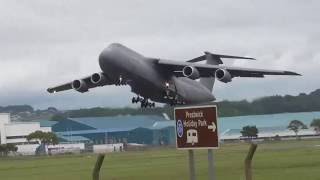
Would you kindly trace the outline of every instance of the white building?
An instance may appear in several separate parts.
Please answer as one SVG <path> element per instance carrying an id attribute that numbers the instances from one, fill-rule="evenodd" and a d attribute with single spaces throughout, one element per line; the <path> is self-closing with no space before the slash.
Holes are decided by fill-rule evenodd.
<path id="1" fill-rule="evenodd" d="M 292 131 L 287 129 L 287 127 L 283 126 L 278 126 L 276 127 L 258 127 L 258 132 L 259 130 L 258 137 L 260 139 L 268 139 L 278 137 L 282 139 L 296 139 L 296 134 Z M 224 132 L 220 134 L 220 140 L 222 141 L 235 140 L 239 140 L 243 139 L 243 138 L 241 133 L 242 129 L 229 129 Z M 299 137 L 304 139 L 311 138 L 319 138 L 319 135 L 315 133 L 314 129 L 310 128 L 306 129 L 304 129 L 300 130 L 298 135 Z"/>
<path id="2" fill-rule="evenodd" d="M 115 152 L 119 152 L 123 151 L 123 143 L 118 143 L 114 144 L 105 144 L 93 145 L 93 152 L 96 153 L 102 153 Z"/>
<path id="3" fill-rule="evenodd" d="M 82 150 L 83 152 L 85 149 L 85 144 L 83 143 L 72 143 L 67 144 L 61 144 L 53 145 L 49 145 L 46 147 L 49 154 L 60 154 L 71 153 L 80 154 Z"/>
<path id="4" fill-rule="evenodd" d="M 21 155 L 36 155 L 36 150 L 40 145 L 37 141 L 32 142 L 28 142 L 26 138 L 30 133 L 37 131 L 47 132 L 51 132 L 51 127 L 41 127 L 39 122 L 12 122 L 10 118 L 10 113 L 0 113 L 0 144 L 15 144 L 18 149 L 17 153 Z M 65 144 L 49 145 L 45 148 L 46 152 L 50 152 L 52 154 L 65 153 L 69 152 L 78 153 L 86 148 L 83 142 L 78 144 Z"/>
<path id="5" fill-rule="evenodd" d="M 28 143 L 27 139 L 26 138 L 29 134 L 36 131 L 51 132 L 51 128 L 47 127 L 41 128 L 39 122 L 11 122 L 10 115 L 9 113 L 0 113 L 0 143 L 3 144 L 11 143 L 16 144 L 24 144 Z"/>

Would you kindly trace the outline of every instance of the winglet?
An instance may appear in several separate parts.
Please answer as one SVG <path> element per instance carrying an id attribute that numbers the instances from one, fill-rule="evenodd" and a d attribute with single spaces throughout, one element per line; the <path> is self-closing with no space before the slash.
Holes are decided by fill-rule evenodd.
<path id="1" fill-rule="evenodd" d="M 289 71 L 284 71 L 285 75 L 290 75 L 299 76 L 303 76 L 300 74 L 295 72 Z"/>
<path id="2" fill-rule="evenodd" d="M 48 88 L 47 91 L 47 92 L 52 93 L 54 93 L 54 90 L 52 88 Z"/>
<path id="3" fill-rule="evenodd" d="M 52 94 L 53 94 L 57 92 L 54 88 L 48 88 L 47 91 L 48 92 Z"/>

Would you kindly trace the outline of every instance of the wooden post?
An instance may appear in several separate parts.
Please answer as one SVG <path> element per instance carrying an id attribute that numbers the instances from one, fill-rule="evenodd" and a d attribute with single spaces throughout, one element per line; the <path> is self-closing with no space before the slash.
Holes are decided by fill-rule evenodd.
<path id="1" fill-rule="evenodd" d="M 103 163 L 105 155 L 103 154 L 99 154 L 95 165 L 93 171 L 92 175 L 93 179 L 94 180 L 99 180 L 99 176 L 101 167 Z"/>
<path id="2" fill-rule="evenodd" d="M 246 180 L 252 180 L 252 165 L 251 167 L 253 157 L 255 152 L 257 148 L 257 144 L 253 144 L 253 142 L 250 147 L 249 151 L 245 160 L 245 176 Z"/>

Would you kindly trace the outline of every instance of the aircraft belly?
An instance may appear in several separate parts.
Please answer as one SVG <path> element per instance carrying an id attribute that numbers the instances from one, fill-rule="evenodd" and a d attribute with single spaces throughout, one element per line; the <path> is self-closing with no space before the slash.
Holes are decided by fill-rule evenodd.
<path id="1" fill-rule="evenodd" d="M 161 77 L 157 76 L 158 73 L 154 72 L 148 72 L 150 73 L 143 74 L 137 73 L 133 75 L 131 75 L 132 79 L 133 80 L 130 80 L 129 84 L 131 87 L 133 92 L 147 98 L 150 98 L 151 100 L 155 100 L 156 98 L 157 102 L 158 102 L 160 98 L 163 98 L 164 94 L 163 95 L 165 80 Z"/>
<path id="2" fill-rule="evenodd" d="M 133 92 L 137 94 L 146 98 L 148 98 L 153 101 L 160 102 L 164 102 L 163 100 L 165 83 L 166 81 L 157 70 L 153 68 L 152 63 L 143 62 L 144 63 L 134 63 L 130 66 L 133 68 L 127 70 L 125 74 L 128 74 L 129 80 L 128 84 L 131 86 Z"/>
<path id="3" fill-rule="evenodd" d="M 181 77 L 183 78 L 175 78 L 175 85 L 177 90 L 177 94 L 182 97 L 184 101 L 188 104 L 188 103 L 192 103 L 207 102 L 214 101 L 215 99 L 211 92 L 205 87 L 200 83 L 194 80 L 190 80 L 192 79 Z"/>

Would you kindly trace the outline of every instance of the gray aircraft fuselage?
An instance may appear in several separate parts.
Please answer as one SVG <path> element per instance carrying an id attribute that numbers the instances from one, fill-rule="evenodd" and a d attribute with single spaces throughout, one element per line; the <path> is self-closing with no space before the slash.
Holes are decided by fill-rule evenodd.
<path id="1" fill-rule="evenodd" d="M 111 80 L 116 81 L 120 76 L 122 80 L 131 86 L 132 91 L 138 95 L 156 102 L 165 103 L 170 103 L 170 99 L 165 95 L 169 89 L 173 97 L 180 99 L 182 103 L 188 104 L 208 102 L 215 100 L 214 96 L 210 90 L 197 81 L 184 77 L 180 77 L 178 78 L 167 73 L 168 69 L 162 68 L 156 65 L 157 59 L 145 57 L 134 51 L 120 44 L 112 44 L 103 50 L 99 57 L 99 64 L 101 69 Z"/>

